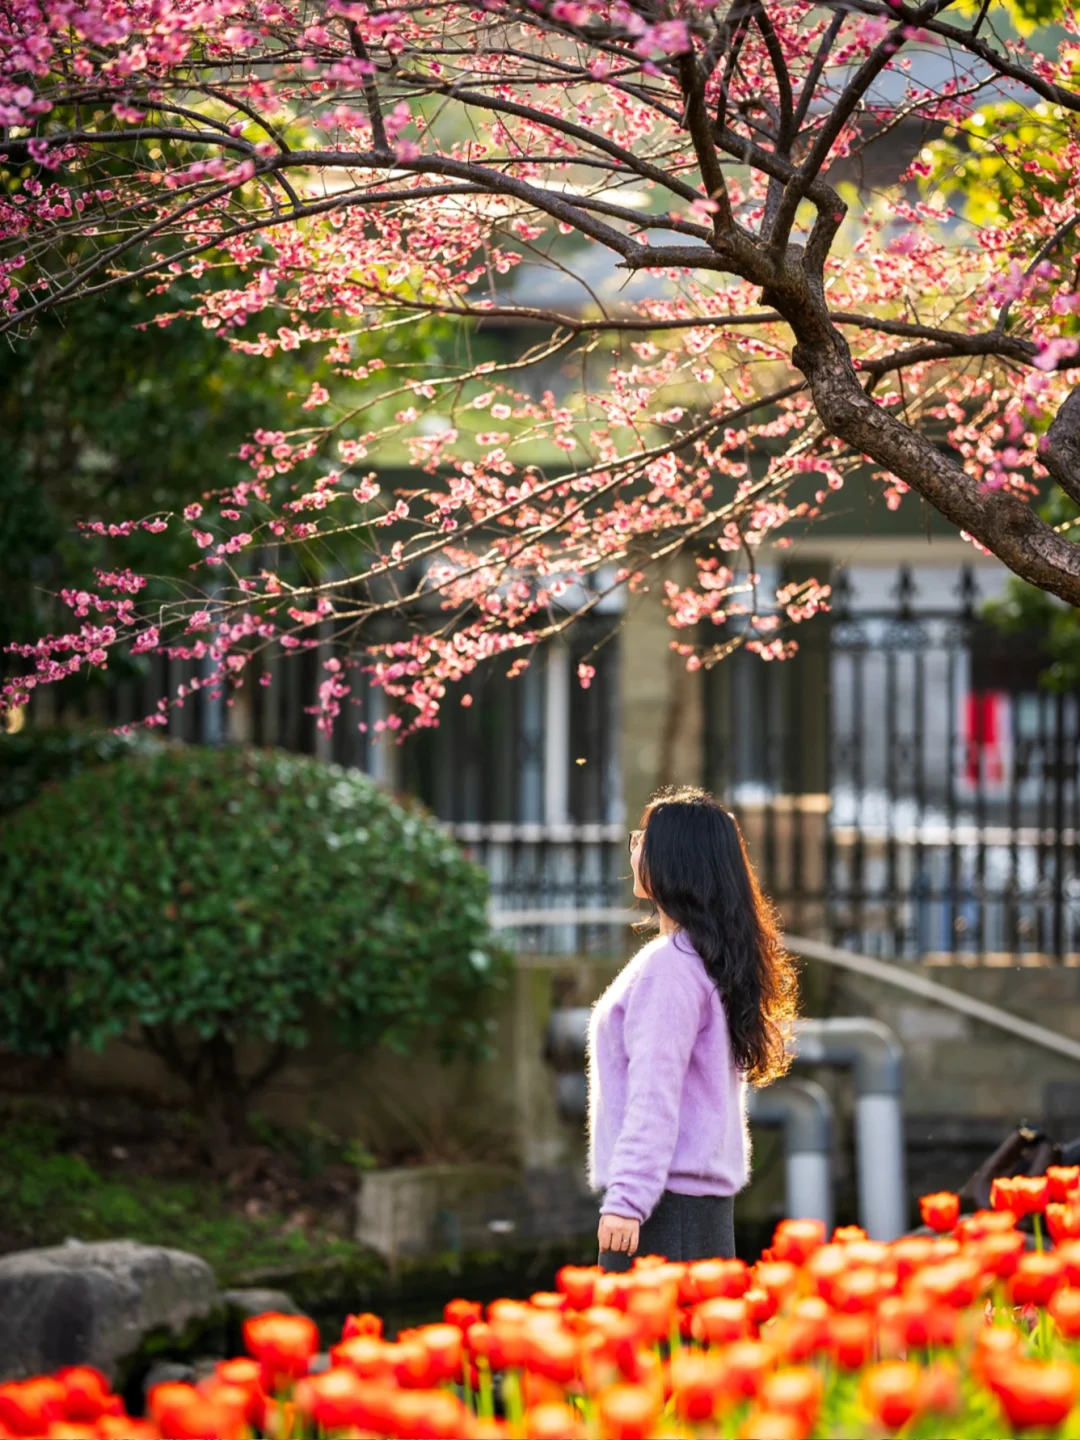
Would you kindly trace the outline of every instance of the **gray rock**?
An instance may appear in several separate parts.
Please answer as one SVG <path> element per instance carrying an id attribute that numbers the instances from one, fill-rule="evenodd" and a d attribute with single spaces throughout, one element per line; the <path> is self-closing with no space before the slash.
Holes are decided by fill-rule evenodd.
<path id="1" fill-rule="evenodd" d="M 196 1322 L 207 1320 L 221 1304 L 213 1272 L 207 1262 L 186 1252 L 120 1240 L 20 1252 L 0 1257 L 0 1381 L 50 1371 L 63 1364 L 94 1364 L 114 1379 L 118 1362 L 137 1353 L 145 1337 L 154 1332 L 179 1336 Z"/>
<path id="2" fill-rule="evenodd" d="M 222 1296 L 223 1303 L 244 1317 L 271 1312 L 293 1315 L 301 1315 L 305 1314 L 286 1291 L 271 1288 L 252 1287 L 226 1290 Z"/>
<path id="3" fill-rule="evenodd" d="M 194 1383 L 197 1377 L 195 1367 L 177 1362 L 157 1361 L 150 1368 L 143 1381 L 143 1390 L 144 1402 L 148 1400 L 150 1393 L 157 1385 L 172 1382 Z"/>

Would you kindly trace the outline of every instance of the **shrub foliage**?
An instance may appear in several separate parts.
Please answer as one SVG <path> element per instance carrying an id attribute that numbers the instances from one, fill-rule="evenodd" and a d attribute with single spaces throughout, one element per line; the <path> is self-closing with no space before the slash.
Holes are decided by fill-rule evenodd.
<path id="1" fill-rule="evenodd" d="M 78 774 L 9 817 L 0 833 L 0 1043 L 22 1053 L 59 1053 L 74 1041 L 97 1049 L 118 1035 L 134 1032 L 192 1087 L 197 1104 L 235 1137 L 244 1128 L 247 1100 L 295 1048 L 307 1044 L 314 1012 L 329 1009 L 344 1042 L 358 1049 L 381 1042 L 407 1053 L 421 1036 L 434 1036 L 445 1056 L 483 1054 L 488 1029 L 485 1003 L 503 978 L 504 962 L 486 925 L 486 878 L 425 813 L 400 805 L 362 774 L 284 753 L 235 748 L 165 747 Z M 241 1074 L 239 1042 L 264 1041 L 262 1063 Z"/>

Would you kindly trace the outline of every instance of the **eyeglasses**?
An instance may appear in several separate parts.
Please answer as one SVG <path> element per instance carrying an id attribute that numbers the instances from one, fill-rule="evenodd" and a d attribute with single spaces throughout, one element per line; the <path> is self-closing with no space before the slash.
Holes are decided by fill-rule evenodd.
<path id="1" fill-rule="evenodd" d="M 643 840 L 644 831 L 639 829 L 629 832 L 628 841 L 629 851 L 632 855 L 640 846 Z"/>

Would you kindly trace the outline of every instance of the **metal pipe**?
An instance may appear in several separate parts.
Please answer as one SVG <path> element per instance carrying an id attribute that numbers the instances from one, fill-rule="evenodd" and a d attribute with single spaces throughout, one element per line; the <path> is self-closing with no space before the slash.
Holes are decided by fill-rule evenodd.
<path id="1" fill-rule="evenodd" d="M 797 1021 L 794 1045 L 796 1062 L 840 1066 L 852 1069 L 855 1093 L 855 1132 L 860 1220 L 871 1239 L 893 1240 L 908 1229 L 905 1153 L 902 1106 L 903 1051 L 892 1030 L 877 1020 L 852 1017 Z"/>
<path id="2" fill-rule="evenodd" d="M 809 1080 L 787 1079 L 761 1090 L 751 1088 L 748 1093 L 748 1117 L 756 1125 L 775 1125 L 782 1128 L 785 1160 L 786 1214 L 791 1217 L 823 1220 L 828 1234 L 833 1224 L 832 1156 L 834 1132 L 833 1106 L 823 1086 Z"/>

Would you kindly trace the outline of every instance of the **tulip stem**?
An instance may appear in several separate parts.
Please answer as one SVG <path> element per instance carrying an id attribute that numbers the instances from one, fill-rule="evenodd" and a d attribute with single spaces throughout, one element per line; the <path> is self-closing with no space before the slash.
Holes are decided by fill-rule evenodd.
<path id="1" fill-rule="evenodd" d="M 516 1436 L 521 1433 L 523 1418 L 522 1393 L 519 1373 L 515 1370 L 506 1370 L 503 1374 L 503 1399 L 505 1416 L 512 1434 Z"/>
<path id="2" fill-rule="evenodd" d="M 494 1407 L 491 1369 L 486 1357 L 480 1356 L 477 1361 L 477 1365 L 479 1376 L 479 1396 L 478 1413 L 480 1419 L 494 1419 Z"/>
<path id="3" fill-rule="evenodd" d="M 1036 1251 L 1041 1253 L 1044 1247 L 1043 1243 L 1042 1218 L 1040 1212 L 1036 1211 L 1032 1215 L 1035 1240 L 1035 1245 Z"/>

